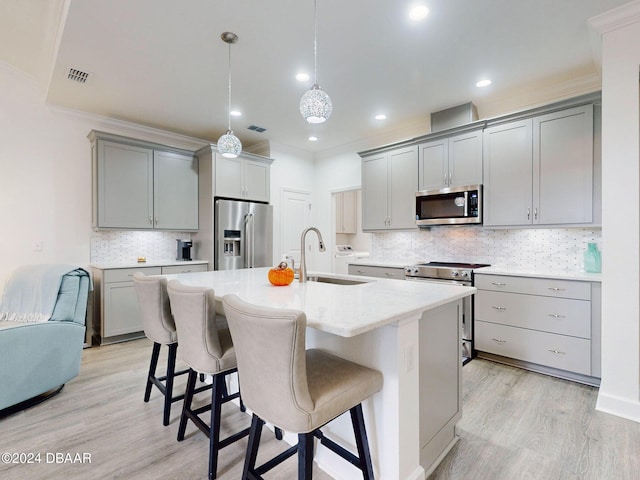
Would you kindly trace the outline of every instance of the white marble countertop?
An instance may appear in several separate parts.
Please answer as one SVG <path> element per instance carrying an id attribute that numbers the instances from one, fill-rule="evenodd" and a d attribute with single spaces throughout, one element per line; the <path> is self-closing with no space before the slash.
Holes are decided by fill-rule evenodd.
<path id="1" fill-rule="evenodd" d="M 525 268 L 526 267 L 504 266 L 494 266 L 479 268 L 474 270 L 475 274 L 505 275 L 529 277 L 534 277 L 558 279 L 594 282 L 601 282 L 602 278 L 601 273 L 592 273 L 576 270 L 559 270 L 537 269 L 533 267 Z"/>
<path id="2" fill-rule="evenodd" d="M 269 267 L 261 268 L 187 273 L 164 276 L 168 279 L 176 279 L 187 285 L 213 287 L 218 298 L 231 293 L 237 294 L 243 299 L 254 304 L 272 307 L 298 309 L 307 313 L 307 326 L 344 337 L 351 337 L 402 320 L 475 293 L 476 288 L 453 285 L 443 285 L 424 282 L 407 282 L 369 277 L 331 274 L 321 274 L 329 277 L 350 279 L 367 282 L 356 285 L 340 285 L 316 282 L 300 283 L 297 279 L 289 286 L 275 287 L 269 283 L 267 275 Z"/>
<path id="3" fill-rule="evenodd" d="M 102 270 L 113 269 L 127 268 L 150 267 L 175 266 L 202 264 L 208 264 L 208 262 L 203 260 L 182 261 L 172 260 L 158 260 L 142 262 L 137 262 L 132 260 L 131 262 L 115 263 L 98 263 L 89 265 L 93 268 Z"/>

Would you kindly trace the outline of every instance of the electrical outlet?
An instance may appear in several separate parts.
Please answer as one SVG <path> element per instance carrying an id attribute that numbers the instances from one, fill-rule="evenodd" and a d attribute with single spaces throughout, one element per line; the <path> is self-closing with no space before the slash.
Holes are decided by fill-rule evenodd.
<path id="1" fill-rule="evenodd" d="M 43 250 L 43 241 L 41 240 L 37 240 L 33 242 L 33 251 L 40 252 Z"/>

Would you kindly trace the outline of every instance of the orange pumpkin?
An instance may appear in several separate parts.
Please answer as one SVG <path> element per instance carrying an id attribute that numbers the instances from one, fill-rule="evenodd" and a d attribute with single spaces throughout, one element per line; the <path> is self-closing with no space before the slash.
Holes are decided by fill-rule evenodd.
<path id="1" fill-rule="evenodd" d="M 286 262 L 281 262 L 278 266 L 273 268 L 269 270 L 268 276 L 269 282 L 275 286 L 285 286 L 291 284 L 294 279 L 294 271 L 290 268 L 288 266 Z"/>

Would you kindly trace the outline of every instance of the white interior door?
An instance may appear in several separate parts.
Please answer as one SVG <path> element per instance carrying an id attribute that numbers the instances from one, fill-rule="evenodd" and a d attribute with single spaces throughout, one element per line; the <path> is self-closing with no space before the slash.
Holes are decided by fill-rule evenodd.
<path id="1" fill-rule="evenodd" d="M 311 193 L 309 192 L 282 189 L 281 194 L 280 224 L 281 226 L 281 243 L 280 252 L 281 256 L 288 255 L 294 257 L 297 266 L 300 260 L 301 234 L 306 227 L 311 226 Z M 307 244 L 307 266 L 312 261 L 313 249 L 312 251 Z"/>

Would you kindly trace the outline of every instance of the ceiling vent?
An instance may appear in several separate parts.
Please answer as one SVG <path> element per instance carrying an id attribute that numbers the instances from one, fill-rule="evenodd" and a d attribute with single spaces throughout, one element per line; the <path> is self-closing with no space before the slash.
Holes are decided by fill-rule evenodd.
<path id="1" fill-rule="evenodd" d="M 261 127 L 254 125 L 249 125 L 251 126 L 247 127 L 248 129 L 256 132 L 261 133 L 266 131 L 266 128 Z"/>
<path id="2" fill-rule="evenodd" d="M 68 80 L 74 81 L 74 82 L 82 84 L 86 84 L 90 81 L 93 76 L 93 73 L 83 71 L 79 69 L 73 67 L 69 67 L 66 75 Z"/>

